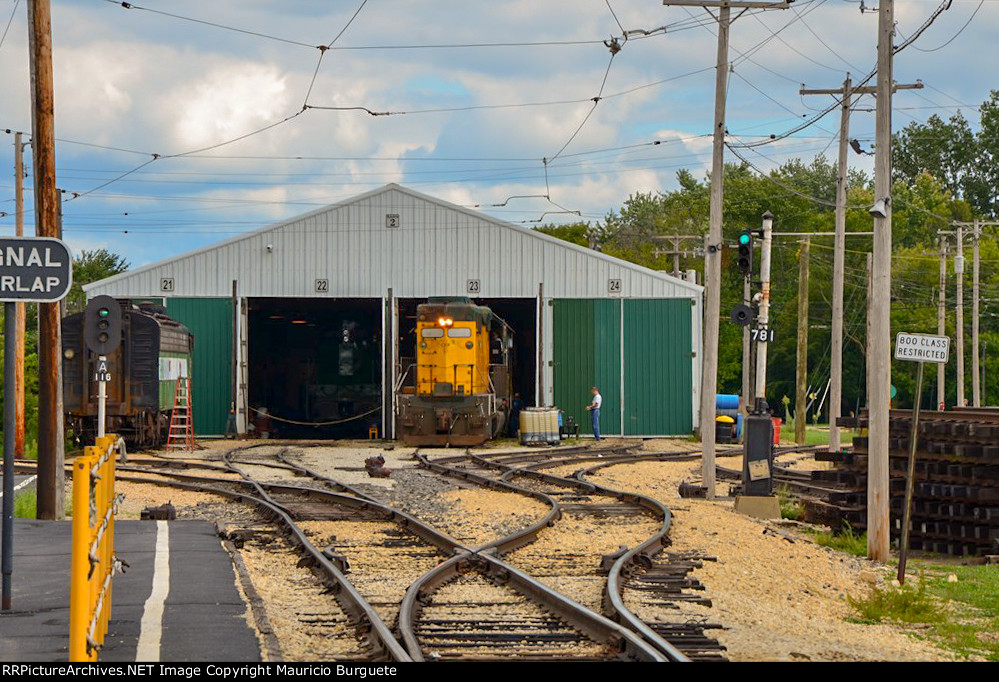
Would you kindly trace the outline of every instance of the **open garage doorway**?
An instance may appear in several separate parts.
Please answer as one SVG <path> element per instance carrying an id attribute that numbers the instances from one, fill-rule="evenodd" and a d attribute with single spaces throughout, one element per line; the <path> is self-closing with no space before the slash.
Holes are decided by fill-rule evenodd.
<path id="1" fill-rule="evenodd" d="M 249 302 L 248 337 L 248 381 L 250 420 L 259 435 L 265 428 L 270 438 L 366 438 L 370 427 L 382 424 L 382 320 L 380 299 L 251 298 Z"/>
<path id="2" fill-rule="evenodd" d="M 537 370 L 537 301 L 532 298 L 484 298 L 473 299 L 476 304 L 487 306 L 513 329 L 514 349 L 513 391 L 521 397 L 524 406 L 535 406 Z M 395 376 L 400 378 L 415 361 L 416 337 L 416 310 L 418 305 L 427 301 L 427 299 L 398 299 L 398 363 Z"/>

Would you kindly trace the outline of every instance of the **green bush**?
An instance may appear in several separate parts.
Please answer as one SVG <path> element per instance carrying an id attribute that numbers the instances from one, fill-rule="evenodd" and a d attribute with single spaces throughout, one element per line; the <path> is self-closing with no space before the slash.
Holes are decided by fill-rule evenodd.
<path id="1" fill-rule="evenodd" d="M 868 596 L 861 599 L 847 598 L 848 602 L 864 623 L 879 623 L 885 621 L 912 624 L 925 624 L 942 622 L 945 617 L 940 607 L 927 593 L 925 584 L 921 579 L 917 588 L 908 585 L 884 589 L 874 586 Z"/>

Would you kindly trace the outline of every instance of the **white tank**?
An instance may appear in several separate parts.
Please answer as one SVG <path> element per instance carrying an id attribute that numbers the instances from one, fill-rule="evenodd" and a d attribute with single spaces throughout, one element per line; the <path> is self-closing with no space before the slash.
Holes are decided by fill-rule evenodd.
<path id="1" fill-rule="evenodd" d="M 520 413 L 520 444 L 536 444 L 541 443 L 558 444 L 560 440 L 558 421 L 558 409 L 553 407 L 546 407 L 538 408 L 523 408 Z"/>

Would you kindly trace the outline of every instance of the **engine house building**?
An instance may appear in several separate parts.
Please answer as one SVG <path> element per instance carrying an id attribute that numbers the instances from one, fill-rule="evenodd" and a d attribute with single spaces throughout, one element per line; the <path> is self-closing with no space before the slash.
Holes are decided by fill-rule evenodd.
<path id="1" fill-rule="evenodd" d="M 645 268 L 392 184 L 342 202 L 176 257 L 83 286 L 89 298 L 100 294 L 162 303 L 170 315 L 194 333 L 193 404 L 195 432 L 201 436 L 224 435 L 233 407 L 237 432 L 245 433 L 250 425 L 287 437 L 366 437 L 377 427 L 379 436 L 394 437 L 394 390 L 415 356 L 415 306 L 433 296 L 466 296 L 490 308 L 514 329 L 515 387 L 525 406 L 558 406 L 589 434 L 590 387 L 598 386 L 603 396 L 601 435 L 652 436 L 689 434 L 698 423 L 702 320 L 702 286 Z"/>

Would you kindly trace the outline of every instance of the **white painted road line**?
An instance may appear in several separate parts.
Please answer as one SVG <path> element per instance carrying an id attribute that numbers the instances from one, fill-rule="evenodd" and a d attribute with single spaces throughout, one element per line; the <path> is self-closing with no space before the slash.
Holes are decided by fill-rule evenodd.
<path id="1" fill-rule="evenodd" d="M 167 521 L 159 520 L 157 524 L 157 536 L 156 541 L 152 591 L 144 606 L 144 610 L 140 626 L 140 631 L 135 660 L 139 662 L 160 662 L 163 616 L 166 599 L 169 593 L 170 570 L 169 565 L 169 530 Z"/>
<path id="2" fill-rule="evenodd" d="M 33 475 L 28 478 L 15 486 L 13 489 L 15 493 L 21 489 L 29 485 L 36 480 L 37 476 Z M 0 499 L 4 498 L 3 497 L 3 493 L 0 489 Z"/>

